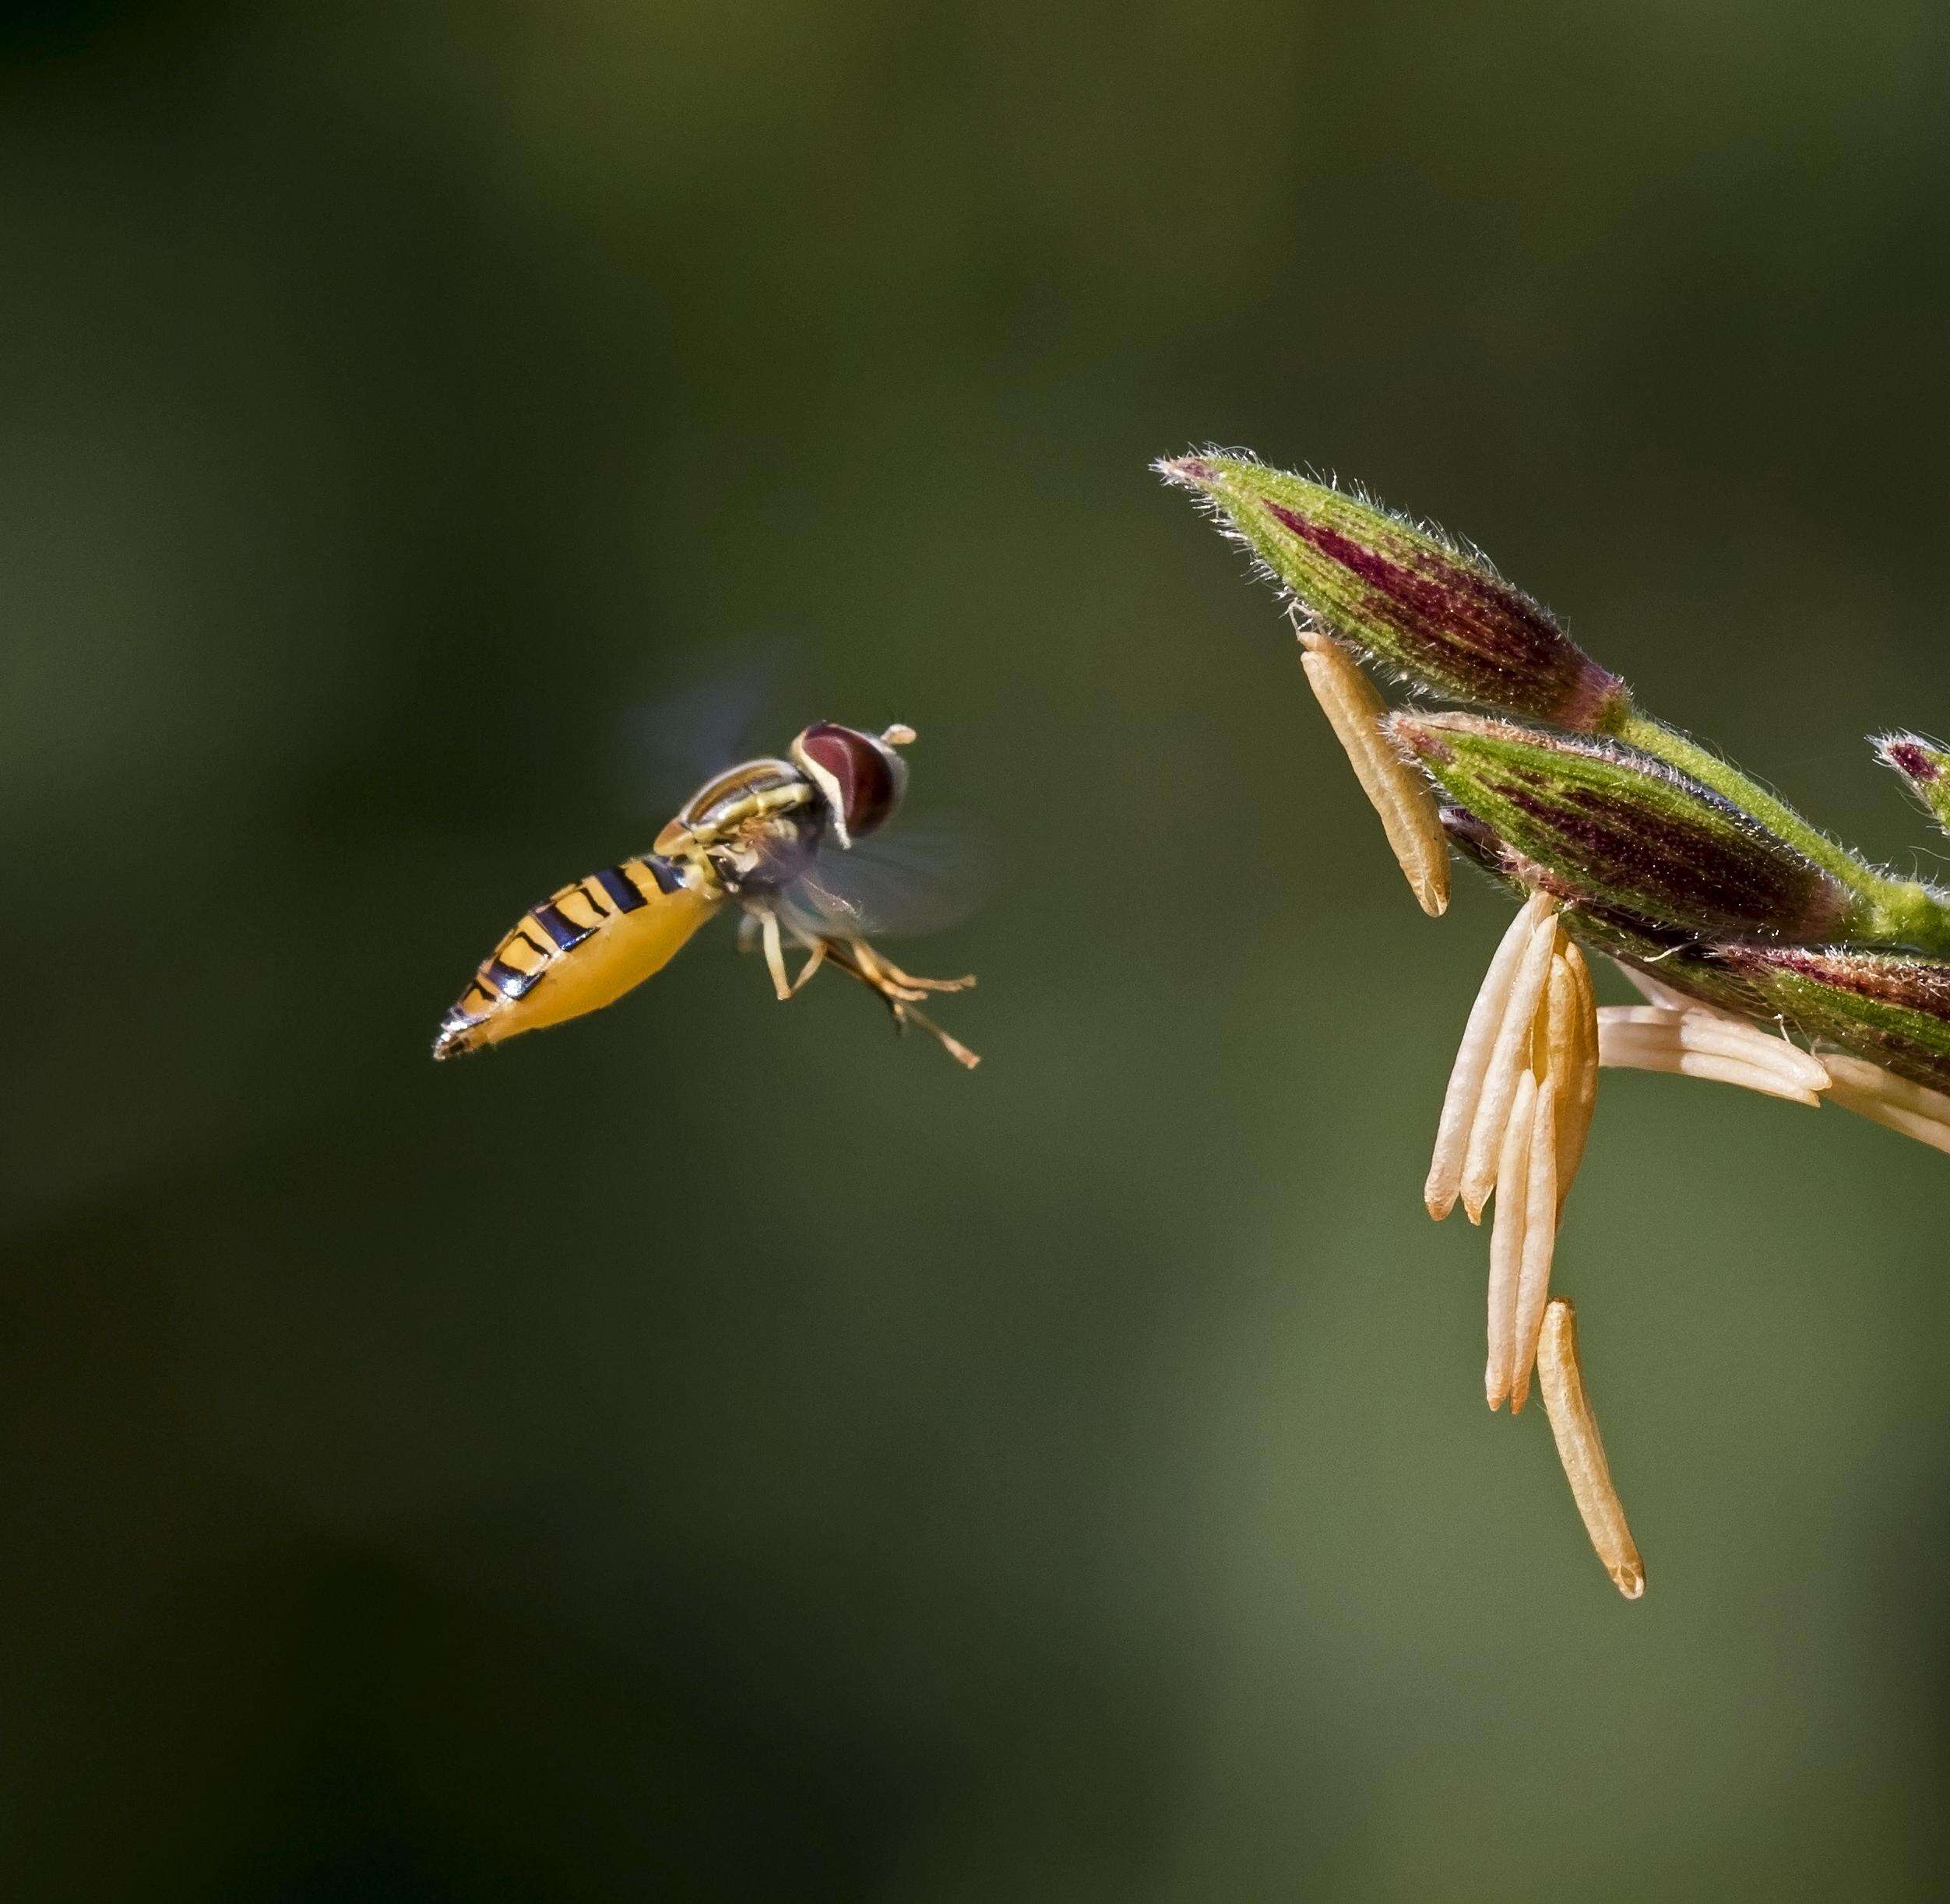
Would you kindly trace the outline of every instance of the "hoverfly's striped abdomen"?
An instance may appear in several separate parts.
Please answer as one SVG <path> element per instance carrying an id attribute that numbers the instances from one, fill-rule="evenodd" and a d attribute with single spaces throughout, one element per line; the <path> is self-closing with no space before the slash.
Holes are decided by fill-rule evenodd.
<path id="1" fill-rule="evenodd" d="M 669 859 L 652 854 L 625 860 L 561 889 L 527 913 L 478 969 L 464 994 L 444 1017 L 432 1054 L 441 1059 L 571 1019 L 606 1005 L 661 969 L 716 907 L 721 896 L 698 889 Z"/>

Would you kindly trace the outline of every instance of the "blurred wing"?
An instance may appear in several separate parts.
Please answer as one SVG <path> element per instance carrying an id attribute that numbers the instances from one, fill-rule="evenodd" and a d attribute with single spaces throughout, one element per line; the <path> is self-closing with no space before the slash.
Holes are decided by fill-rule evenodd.
<path id="1" fill-rule="evenodd" d="M 806 871 L 780 889 L 776 903 L 782 920 L 790 927 L 813 937 L 870 938 L 914 936 L 945 929 L 963 920 L 977 908 L 987 886 L 990 856 L 976 829 L 965 822 L 944 820 L 899 825 L 889 837 L 872 836 L 845 850 L 828 840 Z"/>
<path id="2" fill-rule="evenodd" d="M 787 644 L 782 638 L 708 652 L 695 656 L 688 685 L 625 705 L 618 722 L 613 773 L 624 804 L 661 822 L 709 778 L 744 759 L 778 753 L 783 744 L 769 719 L 787 674 Z"/>

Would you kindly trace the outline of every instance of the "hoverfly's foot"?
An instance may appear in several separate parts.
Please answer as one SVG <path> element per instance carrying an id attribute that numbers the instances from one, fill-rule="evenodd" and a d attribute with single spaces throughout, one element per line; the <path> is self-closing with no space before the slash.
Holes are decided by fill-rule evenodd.
<path id="1" fill-rule="evenodd" d="M 910 1023 L 929 1033 L 956 1061 L 970 1070 L 980 1064 L 980 1058 L 917 1008 L 919 1001 L 931 991 L 963 990 L 974 983 L 972 977 L 947 981 L 914 980 L 880 957 L 863 940 L 822 940 L 809 963 L 809 970 L 824 960 L 854 977 L 883 1000 L 899 1031 L 904 1031 Z"/>
<path id="2" fill-rule="evenodd" d="M 848 941 L 871 983 L 911 1003 L 918 1003 L 929 994 L 958 992 L 974 987 L 977 981 L 973 974 L 952 980 L 929 979 L 910 975 L 877 952 L 863 940 L 856 939 Z"/>
<path id="3" fill-rule="evenodd" d="M 910 1004 L 900 1002 L 890 1005 L 898 1029 L 903 1029 L 910 1020 L 933 1036 L 952 1058 L 970 1071 L 978 1066 L 981 1061 L 979 1056 Z"/>

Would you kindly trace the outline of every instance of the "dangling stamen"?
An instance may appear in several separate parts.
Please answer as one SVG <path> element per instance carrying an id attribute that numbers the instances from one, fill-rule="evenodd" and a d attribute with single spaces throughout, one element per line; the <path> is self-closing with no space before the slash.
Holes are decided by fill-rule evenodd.
<path id="1" fill-rule="evenodd" d="M 1587 1142 L 1594 1110 L 1600 1061 L 1598 1024 L 1595 996 L 1588 966 L 1577 945 L 1567 940 L 1561 954 L 1572 994 L 1569 1022 L 1564 1033 L 1568 1056 L 1563 1072 L 1564 1087 L 1559 1099 L 1560 1121 L 1557 1145 L 1561 1206 L 1578 1171 Z M 1554 1040 L 1558 1033 L 1557 973 L 1554 966 L 1552 1001 Z"/>
<path id="2" fill-rule="evenodd" d="M 1516 1355 L 1515 1334 L 1519 1285 L 1524 1262 L 1529 1200 L 1525 1192 L 1536 1119 L 1537 1086 L 1527 1067 L 1519 1075 L 1500 1152 L 1497 1174 L 1502 1189 L 1497 1198 L 1491 1237 L 1487 1300 L 1488 1350 L 1485 1374 L 1486 1399 L 1491 1410 L 1498 1410 L 1510 1393 Z"/>
<path id="3" fill-rule="evenodd" d="M 1650 1006 L 1603 1008 L 1598 1014 L 1600 1062 L 1606 1067 L 1663 1071 L 1729 1083 L 1813 1107 L 1829 1084 L 1831 1075 L 1822 1062 L 1781 1038 L 1745 1022 L 1695 1005 L 1679 1012 Z"/>
<path id="4" fill-rule="evenodd" d="M 1446 1217 L 1457 1199 L 1469 1143 L 1490 1061 L 1519 963 L 1537 928 L 1554 914 L 1554 903 L 1543 893 L 1533 894 L 1509 925 L 1493 957 L 1471 1010 L 1447 1086 L 1424 1195 L 1430 1215 L 1438 1221 Z"/>
<path id="5" fill-rule="evenodd" d="M 1527 1396 L 1548 1291 L 1559 1207 L 1559 1182 L 1555 1142 L 1559 1079 L 1550 1076 L 1537 1088 L 1533 1108 L 1533 1124 L 1525 1181 L 1501 1178 L 1497 1194 L 1499 1209 L 1506 1198 L 1525 1198 L 1526 1204 L 1523 1248 L 1514 1304 L 1513 1364 L 1508 1391 L 1512 1414 L 1520 1411 Z"/>
<path id="6" fill-rule="evenodd" d="M 1371 680 L 1339 642 L 1295 619 L 1304 672 L 1370 802 L 1382 823 L 1386 838 L 1421 908 L 1429 917 L 1441 916 L 1448 903 L 1448 850 L 1429 781 L 1399 755 L 1381 730 L 1385 705 Z"/>
<path id="7" fill-rule="evenodd" d="M 1520 1072 L 1526 1069 L 1534 1036 L 1534 1018 L 1547 983 L 1558 933 L 1554 904 L 1547 900 L 1547 910 L 1533 930 L 1517 966 L 1486 1069 L 1473 1122 L 1462 1174 L 1460 1190 L 1466 1211 L 1473 1223 L 1478 1222 L 1498 1179 L 1498 1163 Z"/>
<path id="8" fill-rule="evenodd" d="M 1825 1051 L 1821 1060 L 1832 1080 L 1828 1095 L 1839 1106 L 1940 1150 L 1950 1152 L 1950 1096 L 1897 1075 L 1872 1061 L 1848 1054 Z"/>
<path id="9" fill-rule="evenodd" d="M 1551 1300 L 1545 1312 L 1539 1342 L 1537 1371 L 1543 1398 L 1561 1463 L 1593 1546 L 1620 1591 L 1628 1600 L 1638 1599 L 1645 1591 L 1646 1572 L 1610 1476 L 1602 1443 L 1583 1382 L 1574 1307 L 1567 1297 Z"/>

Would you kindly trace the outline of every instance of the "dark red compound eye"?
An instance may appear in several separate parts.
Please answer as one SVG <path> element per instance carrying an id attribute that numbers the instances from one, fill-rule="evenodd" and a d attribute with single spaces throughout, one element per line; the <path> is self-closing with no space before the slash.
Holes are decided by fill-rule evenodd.
<path id="1" fill-rule="evenodd" d="M 799 737 L 797 748 L 838 784 L 845 828 L 851 836 L 869 834 L 887 819 L 899 806 L 906 785 L 906 765 L 890 744 L 874 736 L 832 723 L 820 723 L 807 728 Z"/>

